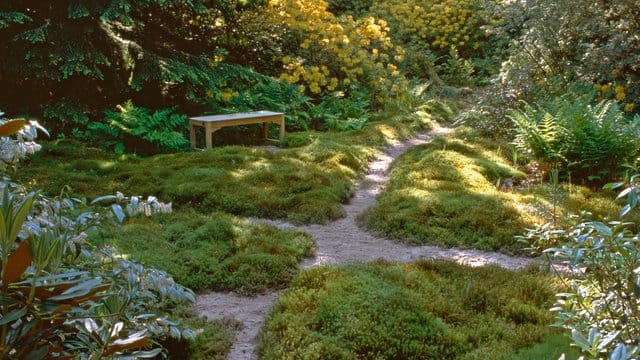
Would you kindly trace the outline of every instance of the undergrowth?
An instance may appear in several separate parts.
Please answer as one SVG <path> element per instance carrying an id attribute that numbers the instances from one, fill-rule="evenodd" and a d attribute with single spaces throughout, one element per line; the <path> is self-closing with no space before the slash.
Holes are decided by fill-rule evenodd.
<path id="1" fill-rule="evenodd" d="M 290 289 L 279 298 L 275 310 L 269 316 L 261 336 L 260 354 L 262 359 L 453 359 L 507 359 L 519 349 L 524 349 L 545 340 L 556 331 L 548 325 L 553 321 L 553 316 L 548 310 L 559 287 L 551 277 L 539 274 L 531 269 L 513 272 L 495 267 L 470 268 L 443 261 L 423 261 L 409 264 L 377 263 L 312 268 L 303 272 L 294 280 Z"/>
<path id="2" fill-rule="evenodd" d="M 198 214 L 193 212 L 176 212 L 168 214 L 159 214 L 151 218 L 135 217 L 121 227 L 112 228 L 93 235 L 93 241 L 100 241 L 116 245 L 124 253 L 137 260 L 144 260 L 145 264 L 165 270 L 172 275 L 177 282 L 196 291 L 213 290 L 231 290 L 241 294 L 254 294 L 277 288 L 283 288 L 297 271 L 297 265 L 306 256 L 312 255 L 314 250 L 313 240 L 307 234 L 297 230 L 279 230 L 272 226 L 251 223 L 229 215 L 217 212 L 207 215 Z"/>

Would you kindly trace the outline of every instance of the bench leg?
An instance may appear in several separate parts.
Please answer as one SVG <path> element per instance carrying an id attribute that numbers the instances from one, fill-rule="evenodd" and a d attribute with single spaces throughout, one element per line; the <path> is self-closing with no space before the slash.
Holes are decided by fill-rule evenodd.
<path id="1" fill-rule="evenodd" d="M 194 149 L 196 148 L 196 134 L 195 127 L 196 126 L 192 125 L 190 127 L 190 138 L 191 148 Z"/>
<path id="2" fill-rule="evenodd" d="M 216 131 L 220 129 L 220 127 L 215 127 L 210 124 L 206 124 L 209 125 L 206 127 L 205 136 L 206 134 L 205 142 L 205 146 L 207 149 L 212 148 L 212 142 L 213 142 L 212 138 L 212 134 Z"/>
<path id="3" fill-rule="evenodd" d="M 285 122 L 284 117 L 283 117 L 280 122 L 280 127 L 279 138 L 281 142 L 283 141 L 285 134 Z"/>

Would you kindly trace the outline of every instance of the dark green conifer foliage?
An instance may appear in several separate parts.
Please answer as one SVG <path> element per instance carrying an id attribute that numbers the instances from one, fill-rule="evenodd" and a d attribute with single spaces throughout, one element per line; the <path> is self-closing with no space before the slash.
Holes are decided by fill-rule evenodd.
<path id="1" fill-rule="evenodd" d="M 152 108 L 164 108 L 201 97 L 206 87 L 213 79 L 214 53 L 221 50 L 219 44 L 226 31 L 227 18 L 231 18 L 244 7 L 253 5 L 255 1 L 242 2 L 233 0 L 208 1 L 204 0 L 66 0 L 51 1 L 31 0 L 3 0 L 0 4 L 0 77 L 0 108 L 16 113 L 45 116 L 48 126 L 67 131 L 75 127 L 85 127 L 94 115 L 100 115 L 102 111 L 130 99 L 137 105 Z"/>

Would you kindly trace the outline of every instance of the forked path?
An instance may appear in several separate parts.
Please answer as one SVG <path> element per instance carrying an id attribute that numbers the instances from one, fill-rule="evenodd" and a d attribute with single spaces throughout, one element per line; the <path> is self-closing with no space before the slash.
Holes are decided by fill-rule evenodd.
<path id="1" fill-rule="evenodd" d="M 348 262 L 365 262 L 378 259 L 406 262 L 421 259 L 446 259 L 472 266 L 495 264 L 511 269 L 521 268 L 531 263 L 533 259 L 507 256 L 503 254 L 473 250 L 451 249 L 429 246 L 410 246 L 371 235 L 357 226 L 356 221 L 357 216 L 376 203 L 376 198 L 382 191 L 388 179 L 388 171 L 393 161 L 413 146 L 427 143 L 432 138 L 446 133 L 449 129 L 437 128 L 431 132 L 419 135 L 408 141 L 394 143 L 383 149 L 383 154 L 377 157 L 369 166 L 367 173 L 350 202 L 344 206 L 346 217 L 324 225 L 311 225 L 299 227 L 307 232 L 315 239 L 317 248 L 315 257 L 306 260 L 301 264 L 302 268 L 325 264 L 336 264 Z M 244 297 L 231 293 L 218 293 L 214 292 L 197 296 L 196 309 L 199 314 L 210 319 L 234 318 L 243 324 L 243 328 L 237 333 L 235 342 L 229 354 L 228 360 L 237 360 L 258 359 L 255 352 L 257 336 L 279 293 L 272 293 L 255 297 Z M 256 220 L 274 225 L 280 228 L 290 228 L 295 226 L 284 222 L 267 220 Z"/>

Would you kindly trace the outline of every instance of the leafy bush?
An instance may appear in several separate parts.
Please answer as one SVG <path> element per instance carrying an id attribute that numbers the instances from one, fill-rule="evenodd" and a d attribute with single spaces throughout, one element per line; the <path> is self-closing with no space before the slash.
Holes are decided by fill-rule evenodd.
<path id="1" fill-rule="evenodd" d="M 523 111 L 513 111 L 510 116 L 515 125 L 516 134 L 515 143 L 518 149 L 549 167 L 556 167 L 570 172 L 573 179 L 601 180 L 617 175 L 618 165 L 634 160 L 640 149 L 637 136 L 640 130 L 640 117 L 629 120 L 616 104 L 609 101 L 592 105 L 589 97 L 564 96 L 552 102 L 535 107 L 526 104 Z"/>
<path id="2" fill-rule="evenodd" d="M 274 21 L 283 22 L 287 25 L 290 42 L 282 59 L 283 71 L 280 77 L 289 82 L 302 85 L 309 95 L 316 97 L 330 94 L 335 91 L 347 91 L 350 85 L 355 84 L 367 88 L 372 94 L 371 106 L 375 107 L 385 104 L 388 98 L 393 98 L 406 92 L 404 79 L 398 70 L 398 63 L 403 59 L 403 50 L 392 42 L 389 36 L 389 29 L 385 20 L 374 16 L 355 18 L 351 16 L 339 16 L 330 12 L 326 1 L 305 0 L 301 1 L 291 1 L 275 0 L 270 2 L 269 10 L 278 15 L 273 17 Z"/>
<path id="3" fill-rule="evenodd" d="M 320 103 L 309 111 L 314 117 L 324 120 L 324 126 L 331 130 L 344 131 L 361 129 L 368 120 L 369 115 L 370 98 L 370 94 L 366 89 L 354 88 L 349 92 L 348 96 L 341 92 L 334 93 L 324 97 Z"/>
<path id="4" fill-rule="evenodd" d="M 637 313 L 637 300 L 640 295 L 640 289 L 637 271 L 640 267 L 640 253 L 638 245 L 638 235 L 630 232 L 626 223 L 614 222 L 607 225 L 601 222 L 585 222 L 575 226 L 564 233 L 565 242 L 559 247 L 548 249 L 548 253 L 560 258 L 569 260 L 572 268 L 585 273 L 569 280 L 570 290 L 559 294 L 555 309 L 560 325 L 570 330 L 574 343 L 591 358 L 598 358 L 605 354 L 614 359 L 625 359 L 638 355 L 640 340 L 640 318 Z"/>
<path id="5" fill-rule="evenodd" d="M 440 82 L 438 74 L 443 75 L 444 80 L 454 85 L 469 83 L 469 73 L 478 74 L 471 62 L 476 63 L 485 76 L 489 75 L 492 68 L 496 67 L 508 43 L 489 29 L 502 21 L 501 10 L 503 2 L 470 0 L 460 1 L 415 0 L 407 1 L 394 0 L 392 1 L 376 1 L 370 10 L 370 14 L 388 21 L 392 42 L 406 51 L 400 68 L 408 76 Z M 457 48 L 456 55 L 452 57 L 451 48 Z M 455 59 L 459 56 L 460 60 L 456 64 Z"/>
<path id="6" fill-rule="evenodd" d="M 516 40 L 509 60 L 504 62 L 498 79 L 504 90 L 512 96 L 529 100 L 532 93 L 549 90 L 548 84 L 550 79 L 559 79 L 564 86 L 577 81 L 597 86 L 603 99 L 617 99 L 628 111 L 638 111 L 637 101 L 640 90 L 638 83 L 639 72 L 636 55 L 640 46 L 638 39 L 632 35 L 638 33 L 640 25 L 636 20 L 639 16 L 637 4 L 634 0 L 624 0 L 613 2 L 602 0 L 593 1 L 585 0 L 564 0 L 558 1 L 532 0 L 510 2 L 505 13 L 504 31 Z"/>
<path id="7" fill-rule="evenodd" d="M 440 74 L 442 79 L 446 84 L 454 86 L 471 86 L 473 83 L 473 78 L 474 68 L 473 64 L 470 60 L 461 58 L 456 47 L 452 46 L 450 49 L 448 56 L 444 62 L 436 67 L 436 71 Z"/>
<path id="8" fill-rule="evenodd" d="M 2 343 L 0 357 L 9 359 L 57 357 L 86 357 L 129 356 L 145 358 L 157 356 L 162 350 L 157 343 L 162 337 L 192 338 L 194 333 L 167 318 L 174 307 L 195 301 L 194 293 L 176 283 L 163 272 L 124 259 L 115 249 L 90 247 L 85 244 L 86 232 L 100 221 L 99 212 L 77 214 L 73 200 L 62 197 L 51 199 L 32 192 L 27 194 L 22 186 L 5 181 L 1 184 L 0 217 L 0 238 L 2 317 L 0 324 Z M 0 136 L 7 136 L 19 130 L 27 122 L 19 120 L 0 125 Z M 5 158 L 18 159 L 25 154 L 13 148 L 1 155 Z M 21 145 L 22 139 L 18 138 L 14 144 Z"/>
<path id="9" fill-rule="evenodd" d="M 301 90 L 299 86 L 291 83 L 258 73 L 250 69 L 235 65 L 221 63 L 215 68 L 216 80 L 208 92 L 203 109 L 208 112 L 217 113 L 244 112 L 248 111 L 265 110 L 280 112 L 285 114 L 287 130 L 307 130 L 311 119 L 307 113 L 310 100 Z"/>
<path id="10" fill-rule="evenodd" d="M 121 105 L 117 105 L 118 112 L 109 110 L 105 112 L 105 122 L 94 122 L 89 124 L 87 132 L 76 132 L 81 138 L 100 139 L 106 147 L 113 147 L 116 153 L 122 153 L 126 150 L 144 153 L 154 150 L 154 146 L 157 150 L 170 151 L 183 150 L 188 148 L 189 140 L 184 136 L 187 132 L 187 123 L 186 116 L 175 114 L 175 107 L 159 110 L 152 112 L 148 109 L 135 106 L 130 100 Z"/>
<path id="11" fill-rule="evenodd" d="M 507 358 L 509 354 L 540 341 L 553 331 L 549 326 L 553 316 L 545 309 L 551 305 L 558 286 L 548 277 L 526 271 L 512 272 L 493 267 L 469 268 L 446 262 L 433 262 L 425 261 L 407 264 L 377 263 L 312 268 L 303 272 L 294 280 L 290 289 L 280 296 L 273 312 L 269 315 L 261 337 L 260 354 L 263 359 L 301 358 L 364 359 L 440 359 L 444 358 L 489 359 Z"/>
<path id="12" fill-rule="evenodd" d="M 640 279 L 637 274 L 640 267 L 640 239 L 633 222 L 615 221 L 608 222 L 596 221 L 584 217 L 569 226 L 563 227 L 548 223 L 528 232 L 526 238 L 534 243 L 545 244 L 551 237 L 554 241 L 554 246 L 545 250 L 546 259 L 567 260 L 572 273 L 569 277 L 562 273 L 557 275 L 568 285 L 567 290 L 557 294 L 556 306 L 552 310 L 557 313 L 558 325 L 570 330 L 573 343 L 590 359 L 599 359 L 605 357 L 612 359 L 625 359 L 637 357 L 640 350 L 640 317 L 637 312 L 640 293 Z M 606 188 L 611 189 L 626 188 L 618 194 L 618 198 L 626 197 L 627 203 L 620 211 L 620 217 L 628 216 L 638 206 L 639 192 L 638 180 L 640 176 L 636 174 L 622 182 L 607 184 Z"/>

